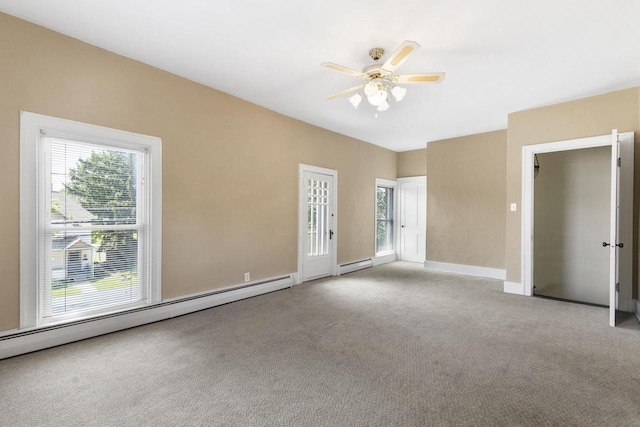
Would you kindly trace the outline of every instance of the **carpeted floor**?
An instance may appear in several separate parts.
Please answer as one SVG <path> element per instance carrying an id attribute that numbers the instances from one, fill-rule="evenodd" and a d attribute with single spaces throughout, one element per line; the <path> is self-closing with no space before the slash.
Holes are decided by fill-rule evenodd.
<path id="1" fill-rule="evenodd" d="M 414 264 L 394 263 L 336 278 L 330 278 L 177 318 L 60 347 L 0 361 L 0 426 L 206 425 L 255 426 L 407 426 L 474 425 L 640 426 L 640 331 L 635 318 L 629 318 L 620 329 L 607 326 L 607 309 L 502 293 L 502 282 L 427 271 Z"/>

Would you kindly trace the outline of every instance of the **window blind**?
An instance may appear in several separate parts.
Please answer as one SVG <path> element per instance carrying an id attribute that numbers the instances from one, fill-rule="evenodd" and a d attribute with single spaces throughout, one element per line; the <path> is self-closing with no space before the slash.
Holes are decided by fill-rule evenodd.
<path id="1" fill-rule="evenodd" d="M 39 252 L 39 311 L 41 320 L 49 320 L 97 311 L 107 311 L 142 303 L 148 298 L 148 246 L 147 241 L 148 195 L 144 184 L 146 172 L 146 151 L 43 136 L 43 162 L 39 208 L 41 221 Z"/>

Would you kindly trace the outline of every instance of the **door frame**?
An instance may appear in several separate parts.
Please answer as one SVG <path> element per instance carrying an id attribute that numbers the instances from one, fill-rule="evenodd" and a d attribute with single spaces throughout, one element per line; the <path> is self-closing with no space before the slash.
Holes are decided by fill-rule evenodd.
<path id="1" fill-rule="evenodd" d="M 427 198 L 428 194 L 427 185 L 427 178 L 426 174 L 421 176 L 405 177 L 396 179 L 398 196 L 397 197 L 397 208 L 396 212 L 397 216 L 396 227 L 396 235 L 397 239 L 395 243 L 396 247 L 396 256 L 398 260 L 402 260 L 401 246 L 401 221 L 403 213 L 402 210 L 403 206 L 402 193 L 402 188 L 404 185 L 413 183 L 420 184 L 424 184 L 425 190 L 425 258 L 422 262 L 427 260 L 427 241 L 426 237 L 427 223 Z"/>
<path id="2" fill-rule="evenodd" d="M 613 136 L 611 134 L 599 136 L 523 146 L 522 151 L 522 202 L 521 255 L 521 279 L 525 296 L 533 296 L 533 256 L 534 182 L 534 158 L 535 154 L 608 146 L 612 147 L 612 167 L 617 166 L 617 156 L 613 154 L 618 152 Z M 632 282 L 632 266 L 628 272 L 623 273 L 629 277 L 625 282 L 625 289 L 621 289 L 618 293 L 620 308 L 626 309 L 631 308 Z M 623 221 L 631 221 L 631 227 L 623 227 L 627 231 L 625 236 L 618 236 L 619 239 L 629 243 L 631 252 L 631 259 L 633 255 L 633 213 L 629 214 L 627 209 L 621 209 Z M 619 133 L 615 129 L 613 135 L 618 135 L 620 140 L 629 138 L 633 141 L 633 132 Z M 633 156 L 626 156 L 625 160 L 633 163 Z M 615 301 L 615 292 L 613 288 L 610 301 Z M 612 183 L 612 190 L 617 187 L 617 183 Z M 631 205 L 632 210 L 632 202 L 624 205 Z M 613 311 L 615 314 L 615 303 Z"/>
<path id="3" fill-rule="evenodd" d="M 338 272 L 337 263 L 338 217 L 338 171 L 331 169 L 304 164 L 300 162 L 298 170 L 298 247 L 297 276 L 294 280 L 295 284 L 302 284 L 304 275 L 303 275 L 305 248 L 305 243 L 307 210 L 306 197 L 304 178 L 304 173 L 308 172 L 322 174 L 332 176 L 333 180 L 333 192 L 330 196 L 330 200 L 333 210 L 333 237 L 330 241 L 331 259 L 331 267 L 330 271 L 332 276 L 336 276 Z"/>

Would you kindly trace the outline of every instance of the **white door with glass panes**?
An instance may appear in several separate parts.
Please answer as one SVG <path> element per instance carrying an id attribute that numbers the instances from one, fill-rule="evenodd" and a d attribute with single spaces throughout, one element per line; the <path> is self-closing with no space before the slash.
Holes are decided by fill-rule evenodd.
<path id="1" fill-rule="evenodd" d="M 334 274 L 335 256 L 335 234 L 334 187 L 334 179 L 332 175 L 303 170 L 302 181 L 303 188 L 301 194 L 304 198 L 304 205 L 301 212 L 303 224 L 303 246 L 302 280 L 306 281 Z"/>
<path id="2" fill-rule="evenodd" d="M 415 177 L 398 179 L 399 199 L 400 245 L 399 250 L 399 259 L 404 261 L 417 262 L 424 262 L 426 251 L 426 177 Z"/>

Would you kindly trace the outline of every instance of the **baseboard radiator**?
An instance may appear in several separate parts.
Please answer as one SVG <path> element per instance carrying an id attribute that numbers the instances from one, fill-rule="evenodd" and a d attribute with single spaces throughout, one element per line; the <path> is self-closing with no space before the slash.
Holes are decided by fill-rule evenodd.
<path id="1" fill-rule="evenodd" d="M 105 334 L 168 319 L 244 299 L 292 287 L 293 281 L 291 275 L 287 275 L 217 290 L 164 301 L 157 304 L 63 324 L 14 332 L 0 337 L 0 359 L 11 357 Z"/>
<path id="2" fill-rule="evenodd" d="M 370 258 L 362 260 L 343 264 L 339 265 L 339 275 L 341 275 L 353 272 L 364 269 L 373 267 L 373 260 Z"/>

